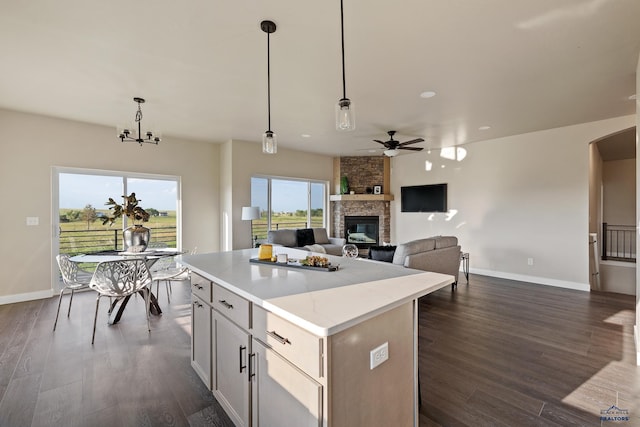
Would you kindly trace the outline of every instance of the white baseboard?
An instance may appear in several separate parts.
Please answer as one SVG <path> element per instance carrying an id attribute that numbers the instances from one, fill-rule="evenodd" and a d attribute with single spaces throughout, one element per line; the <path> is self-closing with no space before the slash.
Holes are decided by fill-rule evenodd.
<path id="1" fill-rule="evenodd" d="M 506 279 L 526 282 L 563 288 L 585 291 L 590 291 L 590 287 L 589 284 L 559 280 L 555 279 L 541 277 L 525 275 L 488 270 L 471 268 L 469 273 L 493 277 L 503 278 Z"/>
<path id="2" fill-rule="evenodd" d="M 52 289 L 48 290 L 18 294 L 8 295 L 4 296 L 0 296 L 0 305 L 29 301 L 48 298 L 52 297 L 54 294 Z"/>

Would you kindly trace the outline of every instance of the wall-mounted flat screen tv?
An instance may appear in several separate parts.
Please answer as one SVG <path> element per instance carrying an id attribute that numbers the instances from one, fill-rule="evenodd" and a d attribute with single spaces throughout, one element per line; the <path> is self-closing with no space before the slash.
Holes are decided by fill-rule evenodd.
<path id="1" fill-rule="evenodd" d="M 447 212 L 447 183 L 437 184 L 413 186 L 405 186 L 401 187 L 401 212 Z"/>

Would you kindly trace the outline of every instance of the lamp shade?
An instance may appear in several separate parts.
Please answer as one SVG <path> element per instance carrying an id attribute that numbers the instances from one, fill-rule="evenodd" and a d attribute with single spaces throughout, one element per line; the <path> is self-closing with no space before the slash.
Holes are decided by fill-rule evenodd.
<path id="1" fill-rule="evenodd" d="M 244 220 L 252 220 L 259 219 L 260 217 L 260 212 L 259 207 L 255 206 L 251 206 L 249 207 L 242 207 L 242 215 L 241 219 Z"/>

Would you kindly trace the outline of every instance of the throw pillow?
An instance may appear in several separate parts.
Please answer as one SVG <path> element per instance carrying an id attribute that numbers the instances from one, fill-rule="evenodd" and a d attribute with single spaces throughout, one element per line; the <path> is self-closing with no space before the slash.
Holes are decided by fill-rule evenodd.
<path id="1" fill-rule="evenodd" d="M 296 231 L 297 243 L 297 247 L 302 247 L 315 244 L 314 234 L 313 229 L 297 229 Z"/>
<path id="2" fill-rule="evenodd" d="M 369 248 L 368 257 L 369 259 L 387 262 L 392 262 L 393 258 L 396 248 L 396 246 L 372 246 Z"/>
<path id="3" fill-rule="evenodd" d="M 314 234 L 314 239 L 316 244 L 329 244 L 330 242 L 325 228 L 313 228 Z"/>

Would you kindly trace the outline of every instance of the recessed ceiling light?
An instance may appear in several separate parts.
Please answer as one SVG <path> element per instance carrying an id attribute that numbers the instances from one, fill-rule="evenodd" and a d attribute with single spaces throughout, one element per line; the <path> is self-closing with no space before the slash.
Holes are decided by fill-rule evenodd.
<path id="1" fill-rule="evenodd" d="M 491 129 L 491 126 L 483 125 L 485 126 L 480 126 L 478 129 L 482 131 L 483 131 Z"/>
<path id="2" fill-rule="evenodd" d="M 368 152 L 371 153 L 375 153 L 378 151 L 374 149 L 369 149 Z"/>
<path id="3" fill-rule="evenodd" d="M 312 136 L 309 134 L 302 134 L 301 137 L 304 138 L 309 138 Z"/>
<path id="4" fill-rule="evenodd" d="M 422 98 L 426 98 L 425 99 L 433 97 L 436 95 L 436 92 L 432 91 L 425 91 L 420 94 L 421 99 Z"/>
<path id="5" fill-rule="evenodd" d="M 632 95 L 627 98 L 630 100 L 635 100 L 637 99 L 637 95 L 635 94 Z"/>

